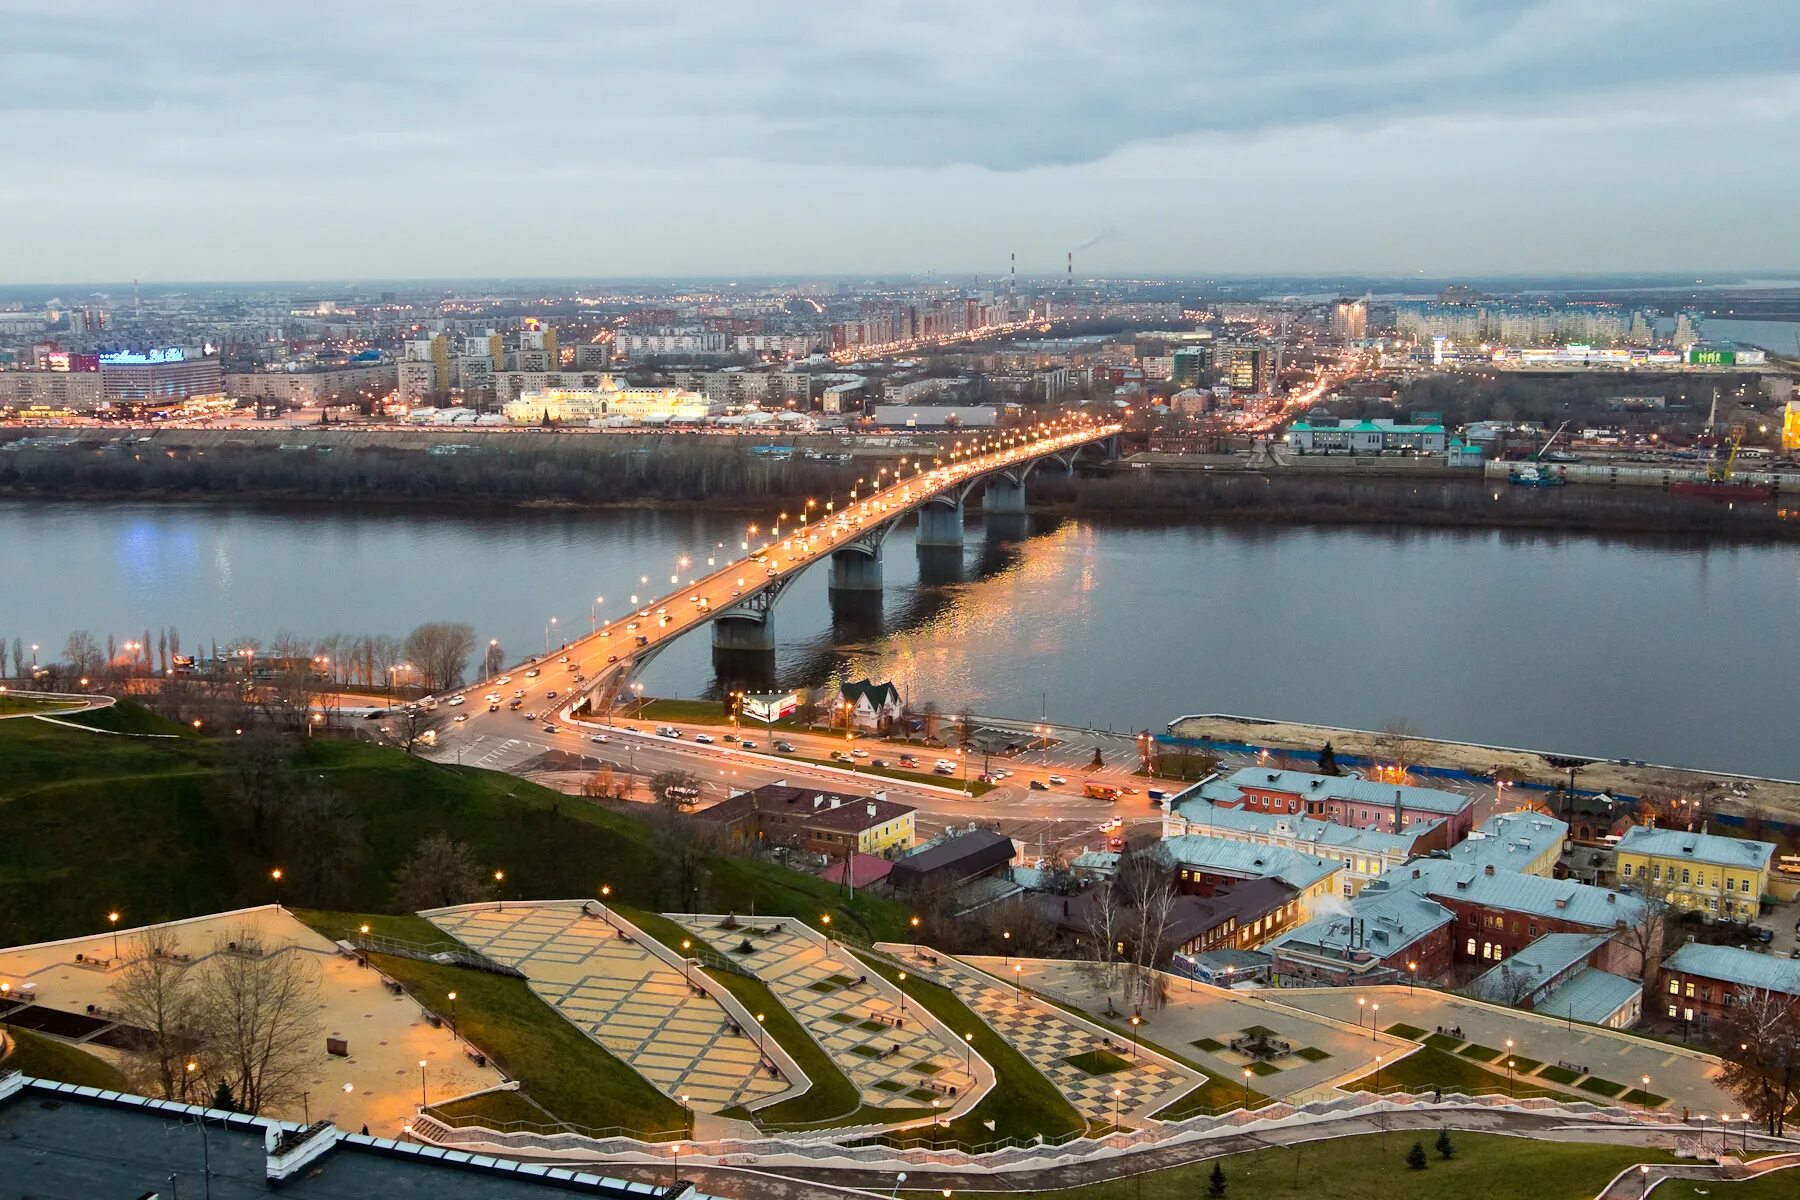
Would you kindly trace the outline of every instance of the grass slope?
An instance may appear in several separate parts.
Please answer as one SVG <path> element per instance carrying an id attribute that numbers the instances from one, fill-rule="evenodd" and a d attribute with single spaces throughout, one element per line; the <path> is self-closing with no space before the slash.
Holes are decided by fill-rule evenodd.
<path id="1" fill-rule="evenodd" d="M 1671 1161 L 1662 1151 L 1600 1144 L 1552 1142 L 1490 1134 L 1452 1133 L 1455 1156 L 1446 1162 L 1433 1151 L 1435 1132 L 1419 1130 L 1334 1139 L 1325 1142 L 1251 1152 L 1065 1190 L 1014 1193 L 1025 1200 L 1190 1200 L 1207 1194 L 1207 1181 L 1215 1161 L 1223 1168 L 1228 1197 L 1259 1200 L 1386 1200 L 1397 1195 L 1416 1200 L 1589 1200 L 1620 1171 L 1640 1162 Z M 1415 1140 L 1423 1143 L 1430 1160 L 1424 1171 L 1408 1170 L 1403 1159 Z M 908 1192 L 919 1197 L 938 1193 Z"/>
<path id="2" fill-rule="evenodd" d="M 670 853 L 644 821 L 503 774 L 428 762 L 391 748 L 327 739 L 295 742 L 295 768 L 339 796 L 354 816 L 361 858 L 329 892 L 276 858 L 280 852 L 254 853 L 224 776 L 220 741 L 194 736 L 156 740 L 99 736 L 31 720 L 0 720 L 0 830 L 0 927 L 14 943 L 93 932 L 108 909 L 118 907 L 133 926 L 275 900 L 369 912 L 390 910 L 392 874 L 426 834 L 441 831 L 471 846 L 482 863 L 506 870 L 511 895 L 564 897 L 595 894 L 604 883 L 621 899 L 651 909 L 682 905 L 669 873 Z M 871 938 L 902 936 L 905 915 L 898 905 L 862 894 L 848 902 L 835 887 L 806 875 L 758 861 L 722 858 L 709 861 L 710 876 L 702 900 L 713 908 L 800 916 L 814 921 L 825 911 L 844 927 Z M 110 720 L 148 725 L 157 719 L 123 703 Z M 274 864 L 287 870 L 279 895 L 267 875 Z"/>
<path id="3" fill-rule="evenodd" d="M 456 990 L 458 1031 L 490 1056 L 536 1103 L 560 1120 L 599 1129 L 617 1126 L 648 1133 L 685 1131 L 689 1118 L 679 1104 L 660 1093 L 630 1067 L 597 1044 L 531 990 L 525 981 L 475 970 L 374 953 L 370 961 L 406 987 L 419 1002 L 440 1013 L 447 1012 L 444 996 Z M 455 942 L 452 937 L 420 918 L 298 910 L 295 914 L 330 939 L 350 937 L 366 921 L 374 933 L 421 942 Z M 499 1120 L 546 1120 L 542 1114 L 531 1115 L 516 1099 L 483 1098 L 462 1107 Z"/>
<path id="4" fill-rule="evenodd" d="M 0 1065 L 0 1074 L 14 1069 L 33 1077 L 110 1090 L 125 1090 L 125 1079 L 113 1065 L 77 1047 L 45 1037 L 28 1030 L 15 1029 L 9 1026 L 4 1031 L 14 1043 L 13 1051 Z"/>

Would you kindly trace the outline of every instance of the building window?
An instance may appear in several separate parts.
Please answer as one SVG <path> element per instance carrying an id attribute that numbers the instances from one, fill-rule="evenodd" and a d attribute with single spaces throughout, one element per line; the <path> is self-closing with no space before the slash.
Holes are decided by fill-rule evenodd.
<path id="1" fill-rule="evenodd" d="M 1467 948 L 1466 952 L 1472 957 L 1476 954 L 1477 945 L 1475 938 L 1469 938 L 1467 942 Z"/>
<path id="2" fill-rule="evenodd" d="M 1669 1004 L 1667 1007 L 1667 1016 L 1672 1019 L 1678 1017 L 1678 1006 L 1674 1004 Z"/>
<path id="3" fill-rule="evenodd" d="M 1632 866 L 1629 862 L 1622 865 L 1622 877 L 1628 879 L 1632 877 Z"/>
<path id="4" fill-rule="evenodd" d="M 1739 891 L 1748 895 L 1751 889 L 1750 885 L 1751 881 L 1747 877 L 1739 880 Z"/>
<path id="5" fill-rule="evenodd" d="M 1659 882 L 1661 878 L 1661 868 L 1660 864 L 1653 864 L 1651 867 L 1651 878 Z"/>
<path id="6" fill-rule="evenodd" d="M 1679 978 L 1673 977 L 1669 981 L 1668 990 L 1671 995 L 1678 995 L 1680 990 L 1680 982 Z"/>
<path id="7" fill-rule="evenodd" d="M 1690 882 L 1691 871 L 1687 868 L 1683 868 L 1681 872 L 1681 882 L 1685 884 Z"/>
<path id="8" fill-rule="evenodd" d="M 1696 986 L 1692 981 L 1688 981 L 1685 986 L 1685 994 L 1686 998 L 1694 998 L 1696 994 Z"/>

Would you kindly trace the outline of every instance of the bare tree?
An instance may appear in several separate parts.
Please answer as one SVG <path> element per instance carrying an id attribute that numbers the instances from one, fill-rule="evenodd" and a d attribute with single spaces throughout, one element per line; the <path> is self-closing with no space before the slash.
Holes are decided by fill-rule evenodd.
<path id="1" fill-rule="evenodd" d="M 1616 926 L 1615 943 L 1629 952 L 1631 959 L 1623 973 L 1643 979 L 1646 995 L 1653 991 L 1657 982 L 1657 965 L 1663 958 L 1662 950 L 1672 909 L 1672 898 L 1676 889 L 1672 881 L 1635 878 L 1629 882 L 1636 888 L 1639 904 L 1628 919 L 1621 919 Z"/>
<path id="2" fill-rule="evenodd" d="M 92 634 L 85 630 L 77 630 L 69 635 L 65 641 L 63 657 L 66 666 L 73 675 L 90 677 L 97 673 L 101 660 L 101 651 Z"/>
<path id="3" fill-rule="evenodd" d="M 403 649 L 404 656 L 417 671 L 420 682 L 427 692 L 449 690 L 461 684 L 475 645 L 475 634 L 472 626 L 464 623 L 430 622 L 417 627 L 407 636 Z"/>
<path id="4" fill-rule="evenodd" d="M 438 722 L 434 714 L 417 705 L 409 705 L 389 713 L 387 724 L 382 727 L 386 740 L 411 755 L 427 733 L 435 729 Z"/>
<path id="5" fill-rule="evenodd" d="M 1378 777 L 1387 782 L 1401 784 L 1407 783 L 1411 769 L 1423 761 L 1429 749 L 1429 744 L 1418 738 L 1410 722 L 1402 718 L 1390 721 L 1374 740 L 1372 748 L 1376 757 L 1385 761 L 1374 767 Z"/>
<path id="6" fill-rule="evenodd" d="M 664 903 L 680 911 L 696 911 L 704 898 L 711 878 L 712 863 L 721 848 L 721 838 L 717 826 L 666 807 L 660 806 L 652 810 L 652 826 L 657 832 L 658 846 L 664 857 L 662 892 Z"/>
<path id="7" fill-rule="evenodd" d="M 309 952 L 290 946 L 265 952 L 248 929 L 225 933 L 200 967 L 203 1025 L 211 1076 L 228 1084 L 243 1111 L 257 1113 L 289 1103 L 298 1096 L 319 1047 L 319 967 Z"/>
<path id="8" fill-rule="evenodd" d="M 363 857 L 362 827 L 357 813 L 339 794 L 318 780 L 308 779 L 300 782 L 282 812 L 282 860 L 298 900 L 309 907 L 332 907 L 344 900 Z"/>
<path id="9" fill-rule="evenodd" d="M 1725 1064 L 1721 1083 L 1773 1136 L 1784 1136 L 1786 1119 L 1800 1100 L 1800 998 L 1766 989 L 1740 988 L 1734 995 L 1732 1008 L 1718 1035 L 1719 1053 Z"/>
<path id="10" fill-rule="evenodd" d="M 271 836 L 280 808 L 293 792 L 292 748 L 284 736 L 262 727 L 253 726 L 241 734 L 227 740 L 221 762 L 229 793 L 246 820 L 251 849 L 266 857 L 271 847 Z"/>
<path id="11" fill-rule="evenodd" d="M 128 943 L 127 964 L 109 991 L 128 1034 L 126 1075 L 136 1090 L 166 1099 L 187 1099 L 198 1082 L 186 1064 L 197 1061 L 202 1051 L 202 1008 L 197 975 L 187 963 L 173 957 L 174 945 L 162 931 L 153 929 Z"/>
<path id="12" fill-rule="evenodd" d="M 441 833 L 434 833 L 423 839 L 412 854 L 396 872 L 394 886 L 396 903 L 409 911 L 478 902 L 487 897 L 488 876 L 477 863 L 472 848 Z"/>

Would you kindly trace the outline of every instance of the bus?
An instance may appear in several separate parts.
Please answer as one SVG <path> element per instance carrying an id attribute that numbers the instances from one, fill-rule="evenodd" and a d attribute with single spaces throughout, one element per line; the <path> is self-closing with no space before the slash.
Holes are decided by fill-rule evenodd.
<path id="1" fill-rule="evenodd" d="M 1776 866 L 1778 872 L 1785 875 L 1800 876 L 1800 855 L 1781 855 Z"/>
<path id="2" fill-rule="evenodd" d="M 1110 802 L 1117 802 L 1122 794 L 1120 788 L 1107 784 L 1089 781 L 1084 784 L 1084 795 L 1090 798 L 1101 799 Z"/>

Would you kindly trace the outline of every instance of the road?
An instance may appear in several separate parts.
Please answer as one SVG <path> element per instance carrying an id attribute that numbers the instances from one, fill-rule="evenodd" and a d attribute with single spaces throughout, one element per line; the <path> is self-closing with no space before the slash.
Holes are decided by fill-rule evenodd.
<path id="1" fill-rule="evenodd" d="M 845 505 L 829 500 L 767 530 L 749 525 L 735 554 L 721 546 L 703 560 L 710 572 L 684 579 L 690 560 L 678 560 L 670 592 L 651 600 L 652 575 L 640 575 L 630 611 L 603 620 L 595 607 L 591 634 L 558 644 L 558 621 L 546 627 L 550 652 L 453 693 L 431 698 L 442 723 L 432 757 L 503 770 L 519 770 L 551 749 L 578 750 L 641 774 L 675 765 L 695 770 L 714 788 L 749 786 L 779 778 L 804 779 L 824 785 L 867 791 L 869 782 L 827 770 L 783 763 L 718 746 L 701 748 L 688 737 L 673 749 L 647 744 L 645 737 L 621 732 L 610 755 L 573 728 L 569 713 L 583 696 L 589 699 L 596 726 L 610 726 L 637 694 L 626 691 L 633 674 L 663 646 L 785 582 L 821 559 L 946 492 L 991 472 L 1114 435 L 1119 427 L 1070 419 L 1027 430 L 994 432 L 930 466 L 917 461 L 890 484 L 852 494 Z M 1021 770 L 1010 784 L 975 800 L 957 793 L 884 782 L 891 796 L 919 806 L 926 831 L 972 820 L 1005 820 L 1014 836 L 1057 844 L 1086 838 L 1102 845 L 1099 825 L 1112 805 L 1079 797 L 1084 775 L 1054 771 L 1047 759 L 1033 775 Z M 1028 780 L 1063 773 L 1062 794 L 1031 792 Z M 1111 757 L 1104 776 L 1129 773 L 1128 753 Z M 828 744 L 822 739 L 805 747 L 826 758 Z"/>

